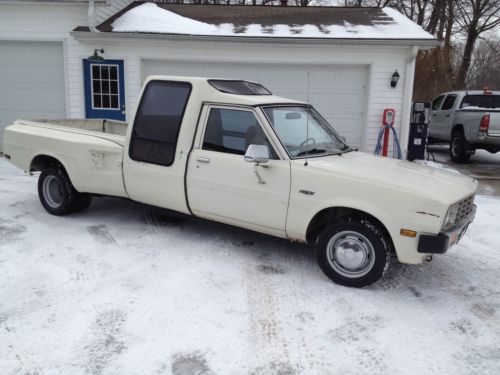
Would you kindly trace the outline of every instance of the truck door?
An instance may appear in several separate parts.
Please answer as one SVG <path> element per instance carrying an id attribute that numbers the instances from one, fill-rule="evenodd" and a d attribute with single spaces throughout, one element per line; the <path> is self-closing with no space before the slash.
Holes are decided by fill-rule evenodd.
<path id="1" fill-rule="evenodd" d="M 455 94 L 448 94 L 443 101 L 440 110 L 436 111 L 433 111 L 432 118 L 433 128 L 435 128 L 439 138 L 449 140 L 450 136 L 453 114 L 453 110 L 457 95 Z"/>
<path id="2" fill-rule="evenodd" d="M 196 215 L 225 222 L 238 222 L 245 227 L 257 226 L 264 231 L 284 234 L 290 190 L 290 162 L 279 158 L 259 122 L 253 110 L 239 107 L 210 106 L 206 112 L 206 119 L 201 130 L 202 135 L 190 155 L 187 179 L 188 202 L 191 209 Z M 263 166 L 258 167 L 244 160 L 244 154 L 250 144 L 266 144 L 270 150 L 270 161 Z"/>
<path id="3" fill-rule="evenodd" d="M 129 197 L 137 201 L 182 212 L 188 213 L 185 196 L 184 183 L 186 156 L 191 145 L 198 111 L 186 111 L 192 87 L 189 82 L 165 81 L 157 81 L 153 80 L 148 83 L 143 92 L 134 122 L 127 135 L 129 141 L 128 152 L 125 153 L 123 169 L 125 185 Z M 187 131 L 181 132 L 181 123 L 191 123 L 191 127 L 186 125 L 186 129 L 193 129 L 191 133 Z"/>

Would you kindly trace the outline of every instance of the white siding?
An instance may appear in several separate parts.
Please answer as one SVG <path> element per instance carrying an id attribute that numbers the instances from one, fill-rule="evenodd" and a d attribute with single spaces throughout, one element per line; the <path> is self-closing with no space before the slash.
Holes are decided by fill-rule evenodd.
<path id="1" fill-rule="evenodd" d="M 375 46 L 364 46 L 360 47 L 336 45 L 287 44 L 247 42 L 241 43 L 230 41 L 211 42 L 160 40 L 129 40 L 125 41 L 109 40 L 94 44 L 82 43 L 75 41 L 68 43 L 68 60 L 75 69 L 69 67 L 68 74 L 70 89 L 70 117 L 83 117 L 83 109 L 81 67 L 81 59 L 89 55 L 96 48 L 105 48 L 105 58 L 123 59 L 125 63 L 127 115 L 129 119 L 133 112 L 142 82 L 142 60 L 171 60 L 177 63 L 188 62 L 201 62 L 266 63 L 278 63 L 285 69 L 288 64 L 329 65 L 368 65 L 369 69 L 365 118 L 364 150 L 373 151 L 381 124 L 383 109 L 388 108 L 396 109 L 395 128 L 401 134 L 401 120 L 404 100 L 403 95 L 405 84 L 405 69 L 407 60 L 410 56 L 411 48 L 398 46 L 391 47 Z M 401 76 L 396 89 L 390 87 L 390 79 L 396 68 Z"/>
<path id="2" fill-rule="evenodd" d="M 69 32 L 78 26 L 85 26 L 89 23 L 87 14 L 88 6 L 84 4 L 32 4 L 20 3 L 18 4 L 0 4 L 0 40 L 28 40 L 32 41 L 41 40 L 46 40 L 61 41 L 65 39 L 69 36 Z"/>

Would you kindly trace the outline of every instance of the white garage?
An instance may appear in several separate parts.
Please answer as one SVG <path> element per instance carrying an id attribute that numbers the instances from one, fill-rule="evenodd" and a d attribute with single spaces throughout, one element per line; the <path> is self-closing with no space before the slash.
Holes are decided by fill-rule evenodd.
<path id="1" fill-rule="evenodd" d="M 341 134 L 347 138 L 349 144 L 359 148 L 363 143 L 364 127 L 366 123 L 365 113 L 367 94 L 368 66 L 362 65 L 321 65 L 317 66 L 300 64 L 288 65 L 284 70 L 282 64 L 215 63 L 199 62 L 179 62 L 152 60 L 142 60 L 142 81 L 149 75 L 178 75 L 241 79 L 262 83 L 274 94 L 298 100 L 309 101 Z"/>
<path id="2" fill-rule="evenodd" d="M 407 142 L 416 55 L 419 50 L 432 48 L 438 44 L 434 37 L 401 14 L 390 8 L 358 7 L 239 6 L 176 4 L 162 0 L 138 1 L 131 0 L 61 1 L 32 2 L 19 0 L 0 3 L 0 141 L 4 126 L 17 118 L 108 118 L 131 121 L 144 78 L 153 74 L 203 76 L 244 79 L 259 82 L 278 95 L 309 102 L 353 145 L 363 151 L 374 152 L 385 108 L 395 110 L 394 127 L 398 133 L 404 153 Z M 119 73 L 111 78 L 96 76 L 90 66 L 100 65 L 111 73 Z M 390 84 L 396 70 L 400 78 L 396 86 Z M 98 106 L 94 106 L 96 94 L 103 99 Z M 96 84 L 100 80 L 109 80 L 109 86 Z"/>
<path id="3" fill-rule="evenodd" d="M 4 127 L 18 118 L 28 119 L 45 118 L 62 118 L 66 116 L 63 46 L 63 42 L 0 41 L 0 145 L 2 139 Z"/>

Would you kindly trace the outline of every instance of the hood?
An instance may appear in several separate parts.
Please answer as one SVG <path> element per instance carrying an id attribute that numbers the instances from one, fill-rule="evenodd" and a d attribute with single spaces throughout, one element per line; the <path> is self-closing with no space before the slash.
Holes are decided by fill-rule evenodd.
<path id="1" fill-rule="evenodd" d="M 325 157 L 309 158 L 308 162 L 310 166 L 318 170 L 329 171 L 355 178 L 369 183 L 386 186 L 436 200 L 448 204 L 454 203 L 474 193 L 477 188 L 477 181 L 457 172 L 396 159 L 377 156 L 361 152 L 350 152 L 341 156 L 333 155 Z"/>

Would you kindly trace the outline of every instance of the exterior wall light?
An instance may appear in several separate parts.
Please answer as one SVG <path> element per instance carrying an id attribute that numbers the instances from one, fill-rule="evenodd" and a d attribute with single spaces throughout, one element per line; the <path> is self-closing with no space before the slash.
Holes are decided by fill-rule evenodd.
<path id="1" fill-rule="evenodd" d="M 97 61 L 101 61 L 105 59 L 103 57 L 98 55 L 99 51 L 101 54 L 104 53 L 104 49 L 94 49 L 94 53 L 93 55 L 88 57 L 88 60 Z"/>
<path id="2" fill-rule="evenodd" d="M 393 74 L 391 78 L 390 85 L 392 88 L 396 88 L 398 81 L 400 77 L 400 76 L 396 68 L 396 70 Z"/>

